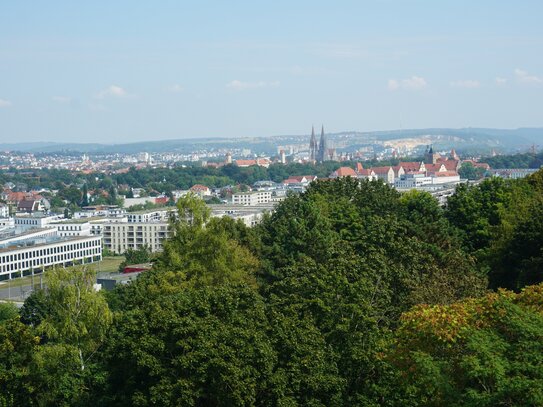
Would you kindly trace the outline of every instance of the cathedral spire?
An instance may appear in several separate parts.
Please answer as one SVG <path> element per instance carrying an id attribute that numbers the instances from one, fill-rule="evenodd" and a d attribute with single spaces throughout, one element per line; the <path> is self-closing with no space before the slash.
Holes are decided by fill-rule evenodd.
<path id="1" fill-rule="evenodd" d="M 312 130 L 309 147 L 309 157 L 310 161 L 314 162 L 317 160 L 318 146 L 315 134 L 314 127 L 315 126 L 312 126 Z"/>
<path id="2" fill-rule="evenodd" d="M 321 136 L 318 151 L 317 161 L 322 162 L 323 162 L 328 159 L 327 158 L 328 148 L 323 126 L 322 124 L 321 132 Z"/>

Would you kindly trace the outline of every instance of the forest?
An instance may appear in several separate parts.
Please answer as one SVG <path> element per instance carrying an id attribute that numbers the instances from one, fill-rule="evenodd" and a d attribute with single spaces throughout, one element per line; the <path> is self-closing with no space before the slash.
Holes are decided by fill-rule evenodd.
<path id="1" fill-rule="evenodd" d="M 180 217 L 170 225 L 174 233 L 150 271 L 142 273 L 136 281 L 109 291 L 94 291 L 95 271 L 85 266 L 47 271 L 47 289 L 35 291 L 18 311 L 12 304 L 0 304 L 0 406 L 459 406 L 543 406 L 543 169 L 522 180 L 488 179 L 480 183 L 459 186 L 444 209 L 428 193 L 413 191 L 402 194 L 381 182 L 347 178 L 315 181 L 304 194 L 291 195 L 253 229 L 229 218 L 212 218 L 203 202 L 190 195 L 176 202 Z"/>

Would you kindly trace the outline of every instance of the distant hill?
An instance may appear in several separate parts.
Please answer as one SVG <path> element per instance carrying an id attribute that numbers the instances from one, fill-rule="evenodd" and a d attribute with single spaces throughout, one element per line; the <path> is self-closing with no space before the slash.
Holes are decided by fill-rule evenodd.
<path id="1" fill-rule="evenodd" d="M 504 152 L 519 151 L 526 149 L 533 143 L 543 143 L 543 128 L 496 129 L 484 128 L 465 128 L 461 129 L 441 128 L 428 128 L 426 129 L 413 129 L 367 132 L 349 131 L 327 134 L 332 143 L 343 146 L 355 146 L 387 142 L 391 140 L 414 139 L 428 136 L 428 140 L 439 148 L 459 147 L 471 150 L 487 150 L 493 147 Z M 66 151 L 85 153 L 135 153 L 144 151 L 157 153 L 168 152 L 190 153 L 199 149 L 242 148 L 248 148 L 256 152 L 276 153 L 278 144 L 303 143 L 308 139 L 309 135 L 281 135 L 283 136 L 243 138 L 213 138 L 166 140 L 116 144 L 35 142 L 29 143 L 0 143 L 0 151 L 42 152 L 47 153 Z"/>

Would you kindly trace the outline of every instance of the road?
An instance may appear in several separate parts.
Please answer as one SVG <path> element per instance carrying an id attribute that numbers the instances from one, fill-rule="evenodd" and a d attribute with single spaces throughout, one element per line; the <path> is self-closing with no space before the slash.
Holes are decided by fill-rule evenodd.
<path id="1" fill-rule="evenodd" d="M 31 293 L 33 287 L 36 289 L 46 287 L 45 283 L 46 279 L 44 275 L 35 275 L 33 281 L 31 276 L 4 281 L 0 282 L 0 300 L 24 301 Z M 112 272 L 100 272 L 96 274 L 98 278 L 103 278 L 111 276 Z"/>

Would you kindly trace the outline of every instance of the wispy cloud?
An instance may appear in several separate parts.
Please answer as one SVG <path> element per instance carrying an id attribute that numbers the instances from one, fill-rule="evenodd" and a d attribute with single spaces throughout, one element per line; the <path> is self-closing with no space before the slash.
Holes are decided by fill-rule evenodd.
<path id="1" fill-rule="evenodd" d="M 277 81 L 268 82 L 264 81 L 250 82 L 246 82 L 238 80 L 233 80 L 225 85 L 226 87 L 234 90 L 243 90 L 269 87 L 274 88 L 279 86 L 281 82 Z"/>
<path id="2" fill-rule="evenodd" d="M 412 76 L 412 77 L 400 80 L 394 79 L 389 79 L 387 85 L 388 89 L 391 91 L 395 91 L 400 89 L 409 90 L 419 90 L 427 87 L 427 81 L 422 77 L 416 76 Z"/>
<path id="3" fill-rule="evenodd" d="M 507 79 L 502 77 L 496 77 L 495 80 L 496 84 L 499 85 L 505 85 L 507 83 Z"/>
<path id="4" fill-rule="evenodd" d="M 468 88 L 472 89 L 475 88 L 479 88 L 481 85 L 479 81 L 475 80 L 458 80 L 450 82 L 450 86 L 452 87 L 463 88 Z"/>
<path id="5" fill-rule="evenodd" d="M 525 71 L 517 68 L 514 72 L 516 78 L 519 83 L 528 84 L 543 84 L 543 79 L 540 77 L 533 75 L 532 75 Z"/>
<path id="6" fill-rule="evenodd" d="M 168 89 L 169 92 L 175 93 L 179 93 L 183 91 L 184 90 L 183 86 L 182 86 L 178 84 L 172 84 Z"/>
<path id="7" fill-rule="evenodd" d="M 6 108 L 12 106 L 12 102 L 8 100 L 2 99 L 0 99 L 0 108 Z"/>
<path id="8" fill-rule="evenodd" d="M 63 104 L 67 104 L 72 102 L 72 98 L 67 96 L 53 96 L 52 99 L 54 102 Z"/>
<path id="9" fill-rule="evenodd" d="M 131 96 L 126 90 L 121 87 L 117 85 L 110 85 L 110 86 L 100 91 L 96 94 L 96 98 L 99 99 L 103 99 L 111 97 L 116 98 L 126 98 L 130 96 Z"/>

